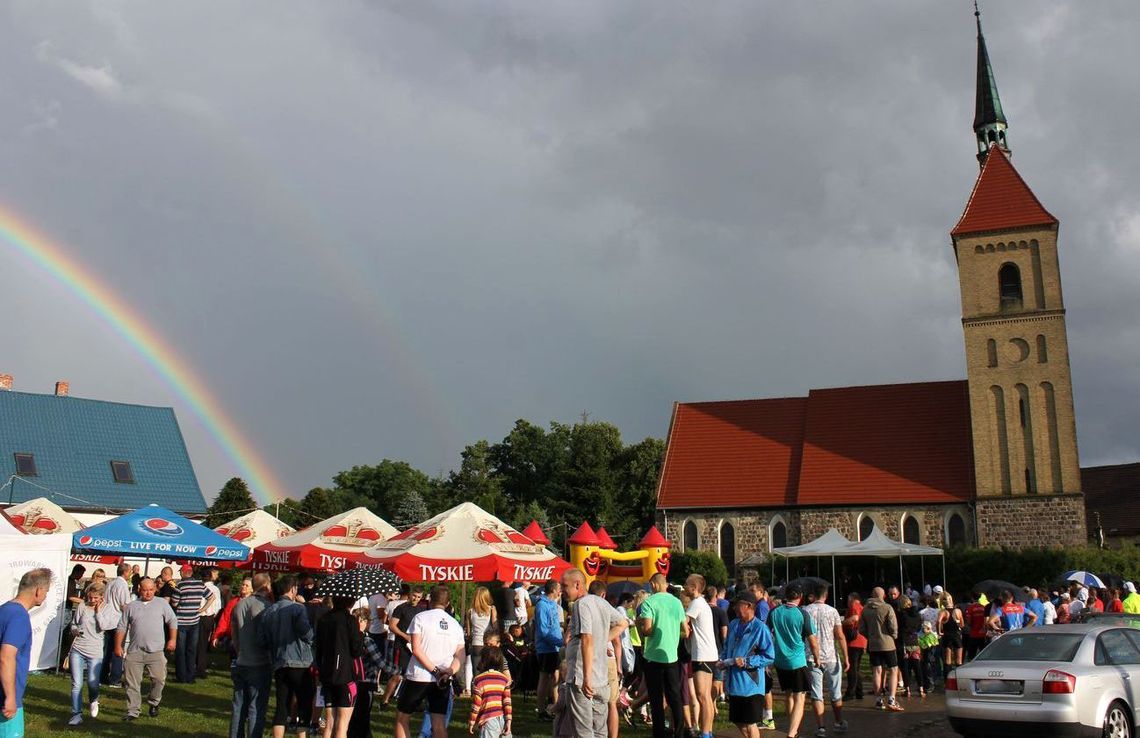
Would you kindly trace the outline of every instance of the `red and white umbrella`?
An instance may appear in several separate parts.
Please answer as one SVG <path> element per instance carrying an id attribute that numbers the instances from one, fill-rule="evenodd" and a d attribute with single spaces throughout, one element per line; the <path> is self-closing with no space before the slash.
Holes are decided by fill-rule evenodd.
<path id="1" fill-rule="evenodd" d="M 296 532 L 259 545 L 254 549 L 250 562 L 244 566 L 261 571 L 337 571 L 353 567 L 356 556 L 372 546 L 397 534 L 396 528 L 364 507 L 358 507 L 334 516 Z"/>
<path id="2" fill-rule="evenodd" d="M 259 509 L 245 514 L 214 528 L 214 531 L 253 550 L 256 546 L 277 540 L 295 532 L 295 529 L 267 512 Z M 181 562 L 195 566 L 221 566 L 225 567 L 240 566 L 241 562 L 223 562 L 187 560 Z"/>
<path id="3" fill-rule="evenodd" d="M 46 497 L 41 497 L 25 501 L 7 508 L 4 512 L 9 521 L 21 531 L 30 535 L 63 534 L 72 534 L 86 527 L 79 520 Z M 103 565 L 115 565 L 121 561 L 121 557 L 112 555 L 72 553 L 71 558 L 73 562 Z"/>
<path id="4" fill-rule="evenodd" d="M 383 566 L 407 581 L 544 581 L 558 576 L 571 565 L 473 503 L 465 502 L 372 547 L 356 558 L 360 563 Z"/>

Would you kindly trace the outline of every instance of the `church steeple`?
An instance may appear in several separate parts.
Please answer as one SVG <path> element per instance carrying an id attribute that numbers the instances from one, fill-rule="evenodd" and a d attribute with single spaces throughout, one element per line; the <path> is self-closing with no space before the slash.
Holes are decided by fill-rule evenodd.
<path id="1" fill-rule="evenodd" d="M 975 13 L 977 28 L 977 69 L 975 118 L 973 124 L 978 146 L 977 156 L 979 163 L 983 165 L 991 147 L 996 145 L 1008 158 L 1010 153 L 1006 137 L 1007 123 L 1002 108 L 998 91 L 980 22 L 980 12 L 975 0 Z"/>

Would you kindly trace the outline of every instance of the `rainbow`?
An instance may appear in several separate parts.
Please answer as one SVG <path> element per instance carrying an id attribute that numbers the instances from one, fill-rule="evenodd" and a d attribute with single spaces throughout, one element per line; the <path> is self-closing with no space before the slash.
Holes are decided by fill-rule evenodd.
<path id="1" fill-rule="evenodd" d="M 233 461 L 248 484 L 254 497 L 262 504 L 269 504 L 285 498 L 285 488 L 269 466 L 212 394 L 204 381 L 197 376 L 191 366 L 125 301 L 61 248 L 11 212 L 0 206 L 0 238 L 67 287 L 140 354 L 198 417 L 226 455 Z"/>

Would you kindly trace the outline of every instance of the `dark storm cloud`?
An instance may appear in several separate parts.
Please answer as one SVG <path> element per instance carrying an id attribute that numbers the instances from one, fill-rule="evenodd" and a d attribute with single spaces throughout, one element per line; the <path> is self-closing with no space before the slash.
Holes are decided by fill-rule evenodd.
<path id="1" fill-rule="evenodd" d="M 504 434 L 515 417 L 573 420 L 582 409 L 619 424 L 629 438 L 665 434 L 672 401 L 801 394 L 811 387 L 964 377 L 956 273 L 947 236 L 977 176 L 972 141 L 974 27 L 969 3 L 262 3 L 235 8 L 189 4 L 16 2 L 0 30 L 0 199 L 66 244 L 177 344 L 297 493 L 351 464 L 403 457 L 433 473 L 454 465 L 461 443 Z M 1082 456 L 1086 464 L 1140 458 L 1137 391 L 1140 217 L 1134 132 L 1140 112 L 1132 84 L 1137 20 L 1129 3 L 1059 4 L 1002 1 L 982 8 L 1018 168 L 1061 224 L 1061 243 Z M 63 289 L 8 252 L 0 301 L 10 317 L 2 365 L 24 389 L 45 389 L 65 375 L 81 395 L 179 406 L 165 385 Z M 235 473 L 185 407 L 177 407 L 207 492 Z"/>

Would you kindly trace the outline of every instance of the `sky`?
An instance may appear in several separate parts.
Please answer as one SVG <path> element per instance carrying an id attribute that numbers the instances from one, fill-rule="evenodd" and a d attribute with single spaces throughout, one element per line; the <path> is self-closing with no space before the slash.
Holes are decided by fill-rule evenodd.
<path id="1" fill-rule="evenodd" d="M 811 388 L 965 378 L 958 283 L 949 236 L 977 176 L 973 130 L 976 37 L 972 5 L 965 0 L 826 2 L 485 2 L 271 1 L 242 3 L 9 0 L 0 11 L 0 205 L 51 238 L 161 333 L 294 497 L 355 465 L 402 458 L 433 475 L 455 467 L 465 443 L 502 439 L 516 419 L 612 421 L 629 442 L 666 435 L 673 402 L 804 395 Z M 983 22 L 1018 170 L 1061 224 L 1060 247 L 1082 465 L 1140 461 L 1140 149 L 1137 145 L 1140 16 L 1130 0 L 1091 2 L 984 1 Z M 137 351 L 54 277 L 0 240 L 0 372 L 14 375 L 17 390 L 47 392 L 64 378 L 77 396 L 175 407 L 207 500 L 239 469 L 191 407 Z"/>

